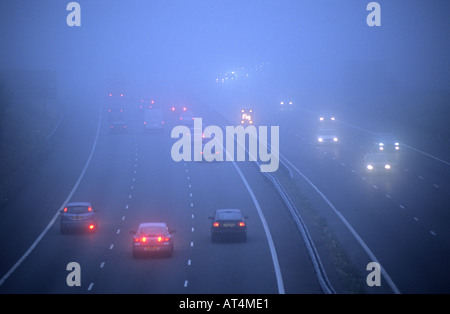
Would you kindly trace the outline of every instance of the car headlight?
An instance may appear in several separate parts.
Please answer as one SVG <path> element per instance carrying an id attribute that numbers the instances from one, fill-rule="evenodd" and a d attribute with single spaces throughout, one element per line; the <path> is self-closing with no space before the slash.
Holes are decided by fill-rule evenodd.
<path id="1" fill-rule="evenodd" d="M 333 139 L 334 142 L 337 142 L 338 140 L 337 136 L 336 138 L 335 136 Z"/>
<path id="2" fill-rule="evenodd" d="M 319 120 L 322 121 L 325 119 L 322 117 L 320 117 Z"/>
<path id="3" fill-rule="evenodd" d="M 395 150 L 399 150 L 399 146 L 395 146 Z"/>
<path id="4" fill-rule="evenodd" d="M 318 140 L 320 142 L 324 141 L 323 140 L 323 138 L 319 137 Z"/>
<path id="5" fill-rule="evenodd" d="M 387 164 L 383 167 L 388 170 L 392 167 L 388 164 Z"/>
<path id="6" fill-rule="evenodd" d="M 367 164 L 367 169 L 369 170 L 373 170 L 374 166 L 373 168 L 373 165 L 369 164 L 368 166 Z"/>
<path id="7" fill-rule="evenodd" d="M 384 148 L 385 147 L 381 146 L 380 145 L 379 150 L 384 150 Z"/>

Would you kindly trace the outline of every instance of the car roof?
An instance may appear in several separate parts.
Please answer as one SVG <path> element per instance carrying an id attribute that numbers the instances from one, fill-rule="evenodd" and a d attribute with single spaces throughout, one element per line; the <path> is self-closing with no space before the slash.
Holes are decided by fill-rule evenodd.
<path id="1" fill-rule="evenodd" d="M 236 212 L 240 213 L 241 211 L 238 209 L 217 209 L 216 211 L 217 213 L 222 212 Z"/>
<path id="2" fill-rule="evenodd" d="M 77 206 L 89 206 L 87 207 L 91 206 L 91 203 L 87 202 L 70 202 L 68 203 L 67 203 L 66 207 Z"/>

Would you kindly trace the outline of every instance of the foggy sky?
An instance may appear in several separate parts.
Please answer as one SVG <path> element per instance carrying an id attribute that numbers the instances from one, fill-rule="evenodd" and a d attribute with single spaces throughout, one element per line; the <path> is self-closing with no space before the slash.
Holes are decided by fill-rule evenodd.
<path id="1" fill-rule="evenodd" d="M 81 6 L 81 27 L 67 27 L 66 22 L 66 6 L 69 1 L 55 0 L 28 1 L 5 0 L 0 2 L 0 34 L 2 42 L 0 53 L 0 69 L 23 68 L 55 70 L 66 85 L 90 81 L 91 85 L 125 81 L 129 84 L 158 82 L 163 85 L 182 81 L 200 85 L 212 79 L 218 73 L 238 65 L 253 65 L 270 61 L 274 82 L 279 88 L 304 90 L 319 89 L 343 96 L 356 90 L 362 93 L 417 89 L 431 91 L 449 90 L 450 51 L 449 2 L 444 0 L 414 1 L 398 0 L 380 1 L 382 27 L 369 27 L 366 23 L 368 0 L 325 1 L 277 0 L 238 0 L 223 1 L 215 0 L 164 0 L 77 1 Z"/>

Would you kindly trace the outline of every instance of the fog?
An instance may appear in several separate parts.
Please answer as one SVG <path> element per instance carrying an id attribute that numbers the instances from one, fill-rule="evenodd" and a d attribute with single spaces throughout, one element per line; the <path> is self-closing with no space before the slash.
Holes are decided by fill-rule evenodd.
<path id="1" fill-rule="evenodd" d="M 135 94 L 179 95 L 184 93 L 199 96 L 209 93 L 214 94 L 214 81 L 217 75 L 233 69 L 238 66 L 255 67 L 263 63 L 269 64 L 264 75 L 251 76 L 251 86 L 235 84 L 234 88 L 242 94 L 256 93 L 260 97 L 278 98 L 280 94 L 288 94 L 313 106 L 336 106 L 348 109 L 358 103 L 358 111 L 368 110 L 377 106 L 402 109 L 440 101 L 444 103 L 449 90 L 449 42 L 448 1 L 379 1 L 381 8 L 381 27 L 369 27 L 366 22 L 368 1 L 355 0 L 347 1 L 270 1 L 266 0 L 224 1 L 150 1 L 146 0 L 120 1 L 78 1 L 81 8 L 81 26 L 69 27 L 66 23 L 68 1 L 17 1 L 7 0 L 0 3 L 0 34 L 3 42 L 0 56 L 2 72 L 21 70 L 45 70 L 56 75 L 58 98 L 80 90 L 101 94 L 112 88 L 124 88 Z"/>

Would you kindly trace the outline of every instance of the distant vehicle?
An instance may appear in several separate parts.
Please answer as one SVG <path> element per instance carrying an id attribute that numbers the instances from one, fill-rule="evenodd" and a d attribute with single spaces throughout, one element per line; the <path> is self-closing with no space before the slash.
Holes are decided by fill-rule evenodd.
<path id="1" fill-rule="evenodd" d="M 150 254 L 155 253 L 160 254 L 164 254 L 168 256 L 172 256 L 174 249 L 174 244 L 171 235 L 176 230 L 169 230 L 165 222 L 144 222 L 139 225 L 136 231 L 132 231 L 133 235 L 134 234 L 132 242 L 132 257 L 135 258 L 140 256 L 144 254 Z"/>
<path id="2" fill-rule="evenodd" d="M 184 112 L 179 115 L 179 123 L 183 125 L 187 126 L 191 128 L 193 128 L 194 124 L 194 117 L 193 113 L 189 112 Z"/>
<path id="3" fill-rule="evenodd" d="M 202 154 L 204 154 L 205 150 L 205 145 L 214 138 L 214 134 L 209 138 L 205 137 L 204 133 L 202 133 Z M 217 146 L 214 146 L 211 151 L 211 154 L 215 154 L 219 155 L 221 153 L 219 152 L 221 151 L 217 150 Z M 203 156 L 202 159 L 202 161 L 208 162 L 212 162 L 205 159 L 205 156 Z M 216 159 L 212 160 L 215 161 Z"/>
<path id="4" fill-rule="evenodd" d="M 125 114 L 125 109 L 122 107 L 114 106 L 112 107 L 108 107 L 107 111 L 108 121 L 119 120 L 124 120 Z"/>
<path id="5" fill-rule="evenodd" d="M 335 115 L 328 111 L 322 111 L 319 116 L 319 121 L 324 123 L 334 121 L 336 120 Z"/>
<path id="6" fill-rule="evenodd" d="M 374 152 L 372 153 L 366 154 L 365 159 L 365 164 L 366 170 L 370 173 L 377 173 L 381 172 L 384 173 L 388 173 L 392 172 L 394 165 L 395 167 L 395 162 L 390 154 L 387 154 L 378 152 Z"/>
<path id="7" fill-rule="evenodd" d="M 241 109 L 241 124 L 253 124 L 253 109 Z"/>
<path id="8" fill-rule="evenodd" d="M 281 101 L 279 107 L 281 111 L 291 111 L 294 107 L 294 105 L 292 101 Z"/>
<path id="9" fill-rule="evenodd" d="M 333 129 L 319 129 L 317 136 L 317 139 L 318 143 L 322 144 L 333 143 L 337 143 L 338 141 L 338 137 L 336 131 Z"/>
<path id="10" fill-rule="evenodd" d="M 151 109 L 146 109 L 144 113 L 144 130 L 148 132 L 156 131 L 159 132 L 163 132 L 164 130 L 164 116 L 163 111 L 157 108 L 153 108 Z"/>
<path id="11" fill-rule="evenodd" d="M 387 152 L 398 152 L 400 149 L 400 144 L 397 138 L 390 134 L 386 134 L 385 133 L 381 134 L 378 134 L 375 138 L 374 142 L 375 144 L 375 148 L 380 151 Z"/>
<path id="12" fill-rule="evenodd" d="M 98 225 L 97 219 L 97 215 L 92 206 L 89 202 L 71 202 L 66 205 L 63 210 L 60 211 L 60 232 L 63 233 L 70 231 L 96 232 Z"/>
<path id="13" fill-rule="evenodd" d="M 110 131 L 116 133 L 126 133 L 127 131 L 127 125 L 125 120 L 114 120 L 109 123 L 110 128 Z"/>
<path id="14" fill-rule="evenodd" d="M 211 231 L 211 238 L 212 242 L 216 242 L 220 238 L 237 238 L 244 242 L 247 240 L 247 228 L 246 221 L 247 217 L 244 217 L 239 209 L 216 209 L 214 216 L 208 218 L 212 220 Z"/>
<path id="15" fill-rule="evenodd" d="M 172 105 L 170 109 L 170 111 L 174 114 L 178 115 L 178 116 L 182 114 L 182 113 L 189 112 L 188 107 L 184 105 L 182 106 L 176 105 Z"/>
<path id="16" fill-rule="evenodd" d="M 155 104 L 155 102 L 154 100 L 150 100 L 149 102 L 144 101 L 144 99 L 141 99 L 141 100 L 138 107 L 139 111 L 142 112 L 148 109 L 152 109 Z"/>

